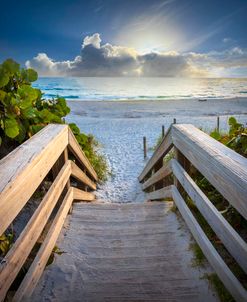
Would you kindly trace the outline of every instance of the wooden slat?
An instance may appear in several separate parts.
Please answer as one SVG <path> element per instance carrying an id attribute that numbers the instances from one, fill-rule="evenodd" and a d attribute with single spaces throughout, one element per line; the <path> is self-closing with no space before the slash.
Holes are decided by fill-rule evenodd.
<path id="1" fill-rule="evenodd" d="M 151 192 L 147 194 L 146 195 L 146 199 L 149 200 L 158 200 L 168 198 L 172 198 L 171 186 L 166 186 L 168 187 L 165 187 L 161 189 Z"/>
<path id="2" fill-rule="evenodd" d="M 72 188 L 70 188 L 63 200 L 62 204 L 57 213 L 53 221 L 48 233 L 37 254 L 33 262 L 21 284 L 16 293 L 13 299 L 14 302 L 21 301 L 26 301 L 31 295 L 42 273 L 51 254 L 54 247 L 63 225 L 71 205 L 73 200 L 73 193 Z"/>
<path id="3" fill-rule="evenodd" d="M 222 259 L 213 246 L 207 237 L 194 217 L 180 194 L 174 184 L 172 187 L 173 199 L 195 239 L 202 250 L 204 254 L 210 263 L 225 286 L 236 300 L 237 301 L 242 302 L 246 301 L 247 292 L 240 283 Z"/>
<path id="4" fill-rule="evenodd" d="M 214 206 L 207 197 L 198 187 L 193 180 L 177 161 L 173 159 L 171 162 L 173 172 L 176 177 L 185 190 L 194 202 L 199 210 L 205 218 L 214 231 L 232 255 L 247 274 L 247 244 L 224 218 Z"/>
<path id="5" fill-rule="evenodd" d="M 247 204 L 246 200 L 247 192 L 247 159 L 243 157 L 209 136 L 192 125 L 173 125 L 172 130 L 172 138 L 174 144 L 184 155 L 208 180 L 230 203 L 234 207 L 238 210 L 241 215 L 247 219 Z"/>
<path id="6" fill-rule="evenodd" d="M 142 182 L 147 174 L 148 174 L 158 161 L 168 153 L 172 147 L 172 139 L 171 134 L 171 130 L 170 127 L 166 135 L 163 139 L 161 143 L 152 156 L 146 165 L 142 172 L 138 178 L 140 182 Z"/>
<path id="7" fill-rule="evenodd" d="M 142 188 L 144 190 L 151 186 L 152 185 L 163 179 L 167 176 L 172 173 L 171 167 L 169 162 L 168 161 L 165 165 L 154 174 L 145 182 L 143 183 Z"/>
<path id="8" fill-rule="evenodd" d="M 72 176 L 74 177 L 85 184 L 86 185 L 90 187 L 91 189 L 96 190 L 96 184 L 88 177 L 86 175 L 72 160 L 71 162 L 71 166 Z"/>
<path id="9" fill-rule="evenodd" d="M 64 125 L 48 125 L 48 126 L 21 145 L 0 161 L 0 234 L 2 234 L 17 215 L 40 184 L 58 158 L 68 144 L 68 126 Z"/>
<path id="10" fill-rule="evenodd" d="M 39 237 L 46 224 L 51 213 L 69 178 L 71 170 L 71 166 L 68 161 L 61 170 L 53 183 L 26 226 L 11 249 L 0 264 L 0 297 L 5 297 L 6 294 L 10 286 L 14 280 Z"/>
<path id="11" fill-rule="evenodd" d="M 77 188 L 72 188 L 73 190 L 73 197 L 75 200 L 88 201 L 93 201 L 95 199 L 95 195 L 92 193 L 83 191 Z"/>
<path id="12" fill-rule="evenodd" d="M 69 129 L 68 133 L 69 133 L 68 137 L 69 143 L 69 148 L 76 158 L 84 165 L 88 172 L 96 182 L 98 179 L 97 175 L 91 164 L 85 155 L 77 141 L 71 130 Z"/>

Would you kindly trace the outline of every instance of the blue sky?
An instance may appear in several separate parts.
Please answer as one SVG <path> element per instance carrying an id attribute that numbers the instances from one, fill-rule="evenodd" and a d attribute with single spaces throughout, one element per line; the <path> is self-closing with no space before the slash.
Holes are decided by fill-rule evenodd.
<path id="1" fill-rule="evenodd" d="M 216 75 L 228 76 L 247 75 L 245 64 L 246 60 L 247 38 L 246 32 L 247 26 L 247 0 L 206 0 L 136 0 L 128 1 L 106 0 L 84 1 L 80 0 L 40 1 L 31 1 L 27 0 L 19 1 L 8 0 L 1 3 L 0 34 L 0 60 L 11 57 L 23 64 L 28 60 L 30 65 L 41 69 L 41 73 L 49 75 L 49 69 L 53 68 L 52 75 L 57 73 L 75 75 L 80 75 L 80 69 L 83 75 L 103 75 L 110 69 L 109 75 L 133 75 L 133 70 L 140 74 L 144 68 L 147 75 L 156 74 L 154 70 L 161 62 L 165 61 L 165 68 L 170 56 L 174 65 L 177 61 L 173 59 L 176 55 L 179 62 L 181 55 L 185 60 L 184 65 L 189 64 L 198 71 L 213 70 Z M 44 64 L 40 67 L 34 59 L 39 54 L 45 54 L 51 62 L 58 63 L 56 67 L 49 65 L 46 73 Z M 109 63 L 109 68 L 100 69 L 98 65 L 94 72 L 94 66 L 90 63 L 85 67 L 82 62 L 74 64 L 76 57 L 81 56 L 81 61 L 92 58 L 92 53 L 98 64 L 104 66 Z M 99 34 L 100 44 L 95 44 L 81 46 L 86 36 L 91 37 L 95 34 Z M 109 54 L 109 48 L 99 49 L 108 44 L 112 46 L 125 48 L 124 54 L 120 50 L 116 55 L 116 49 Z M 116 56 L 118 60 L 105 60 L 106 56 Z M 67 61 L 72 62 L 66 70 L 62 68 Z M 126 65 L 121 56 L 130 56 Z M 136 50 L 136 55 L 132 52 L 126 53 L 126 48 Z M 156 64 L 150 65 L 150 60 L 157 60 Z M 160 69 L 156 76 L 163 76 Z M 203 55 L 210 57 L 207 63 Z M 234 63 L 229 64 L 232 54 Z M 192 58 L 189 53 L 198 54 Z M 129 62 L 135 58 L 139 62 Z M 218 63 L 220 69 L 214 70 Z M 173 76 L 170 64 L 170 75 Z M 117 66 L 116 71 L 111 65 Z M 98 50 L 92 49 L 96 45 Z M 157 55 L 152 57 L 153 52 Z M 210 63 L 214 68 L 209 67 Z M 145 65 L 147 61 L 149 65 Z"/>

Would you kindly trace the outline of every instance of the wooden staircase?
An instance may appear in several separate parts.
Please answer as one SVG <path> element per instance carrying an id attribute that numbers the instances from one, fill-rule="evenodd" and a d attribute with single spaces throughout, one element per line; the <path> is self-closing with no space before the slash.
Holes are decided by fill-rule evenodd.
<path id="1" fill-rule="evenodd" d="M 243 238 L 238 234 L 195 183 L 191 176 L 191 167 L 199 171 L 246 220 L 247 216 L 247 160 L 191 125 L 172 125 L 153 155 L 147 163 L 139 178 L 148 201 L 140 204 L 84 203 L 74 204 L 72 214 L 59 240 L 59 247 L 66 252 L 42 273 L 56 243 L 73 201 L 92 201 L 96 198 L 92 191 L 96 189 L 97 175 L 76 141 L 72 133 L 66 125 L 49 125 L 0 161 L 0 234 L 4 233 L 46 177 L 52 175 L 53 182 L 31 218 L 7 254 L 0 263 L 0 301 L 4 300 L 39 237 L 44 234 L 44 239 L 24 278 L 9 300 L 18 301 L 218 301 L 206 284 L 191 266 L 191 255 L 188 251 L 189 240 L 189 229 L 217 274 L 236 301 L 247 301 L 247 293 L 245 289 L 218 253 L 191 212 L 184 199 L 185 193 L 189 196 L 228 251 L 243 270 L 247 273 L 247 245 Z M 173 202 L 177 207 L 186 224 L 180 224 L 176 215 L 170 210 Z"/>
<path id="2" fill-rule="evenodd" d="M 183 302 L 218 301 L 209 288 L 206 279 L 200 279 L 204 273 L 199 274 L 198 269 L 192 267 L 191 251 L 189 250 L 190 236 L 185 225 L 178 221 L 176 214 L 171 211 L 172 203 L 156 202 L 148 202 L 137 204 L 130 203 L 126 204 L 94 203 L 80 203 L 74 204 L 73 213 L 63 234 L 59 239 L 58 246 L 66 253 L 61 256 L 57 256 L 55 263 L 47 267 L 30 300 L 34 302 L 43 301 L 86 301 L 90 302 L 103 301 L 179 301 Z"/>

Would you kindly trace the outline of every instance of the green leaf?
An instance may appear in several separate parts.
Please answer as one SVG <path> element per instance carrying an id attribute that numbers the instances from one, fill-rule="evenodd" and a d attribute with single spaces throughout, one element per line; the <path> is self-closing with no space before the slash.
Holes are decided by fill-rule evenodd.
<path id="1" fill-rule="evenodd" d="M 27 69 L 26 72 L 27 79 L 29 82 L 33 82 L 37 80 L 38 79 L 38 75 L 36 71 L 32 69 Z"/>
<path id="2" fill-rule="evenodd" d="M 34 101 L 37 98 L 38 94 L 35 88 L 33 88 L 29 85 L 22 85 L 18 90 L 17 92 L 20 94 L 21 98 L 25 99 L 29 99 L 30 102 Z"/>
<path id="3" fill-rule="evenodd" d="M 32 106 L 32 100 L 28 98 L 23 100 L 22 100 L 19 105 L 20 108 L 23 109 L 27 109 Z"/>
<path id="4" fill-rule="evenodd" d="M 26 129 L 22 123 L 20 123 L 19 126 L 19 132 L 18 136 L 15 137 L 15 141 L 16 140 L 20 143 L 21 143 L 25 140 L 26 136 Z"/>
<path id="5" fill-rule="evenodd" d="M 15 138 L 19 133 L 19 126 L 17 122 L 14 118 L 6 118 L 5 123 L 5 129 L 4 129 L 6 136 L 10 137 L 11 138 Z"/>
<path id="6" fill-rule="evenodd" d="M 1 90 L 0 91 L 0 101 L 3 101 L 7 93 L 5 91 Z"/>
<path id="7" fill-rule="evenodd" d="M 0 136 L 0 147 L 2 143 L 2 138 Z"/>
<path id="8" fill-rule="evenodd" d="M 0 88 L 1 88 L 7 85 L 9 81 L 9 76 L 7 72 L 5 72 L 1 67 L 0 72 Z"/>
<path id="9" fill-rule="evenodd" d="M 52 113 L 47 109 L 44 109 L 40 111 L 39 110 L 38 114 L 41 119 L 44 123 L 52 123 L 50 122 L 60 123 L 61 121 L 61 119 L 59 117 Z"/>
<path id="10" fill-rule="evenodd" d="M 45 127 L 45 124 L 41 125 L 33 125 L 29 127 L 29 129 L 32 135 L 36 134 L 38 132 Z"/>
<path id="11" fill-rule="evenodd" d="M 217 140 L 220 140 L 221 136 L 219 132 L 216 130 L 210 133 L 210 135 L 211 137 Z"/>
<path id="12" fill-rule="evenodd" d="M 30 118 L 35 118 L 37 113 L 37 109 L 36 109 L 32 107 L 28 107 L 26 108 L 21 111 L 23 117 L 25 118 L 32 119 Z"/>
<path id="13" fill-rule="evenodd" d="M 237 124 L 237 122 L 235 118 L 234 117 L 230 117 L 228 121 L 228 124 L 231 126 L 235 126 L 233 125 Z"/>
<path id="14" fill-rule="evenodd" d="M 11 59 L 8 59 L 4 61 L 2 65 L 3 69 L 4 69 L 10 73 L 11 74 L 17 73 L 19 71 L 20 65 L 18 63 Z"/>

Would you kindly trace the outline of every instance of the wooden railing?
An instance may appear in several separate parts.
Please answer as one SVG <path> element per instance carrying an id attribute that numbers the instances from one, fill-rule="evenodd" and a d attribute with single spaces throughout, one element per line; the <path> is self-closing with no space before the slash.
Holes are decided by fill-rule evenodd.
<path id="1" fill-rule="evenodd" d="M 25 300 L 29 298 L 42 273 L 51 254 L 66 217 L 70 209 L 74 199 L 86 201 L 90 201 L 95 198 L 94 194 L 88 191 L 96 189 L 97 176 L 96 173 L 77 142 L 73 134 L 67 125 L 48 125 L 48 126 L 21 145 L 0 161 L 0 235 L 3 234 L 23 208 L 47 175 L 52 174 L 53 181 L 49 189 L 43 198 L 29 221 L 0 264 L 0 301 L 4 300 L 11 285 L 17 276 L 44 229 L 50 226 L 43 242 L 25 276 L 13 297 L 13 301 L 18 301 Z M 70 181 L 70 177 L 74 178 L 79 186 L 79 188 L 73 187 Z M 73 157 L 74 161 L 68 159 Z"/>
<path id="2" fill-rule="evenodd" d="M 247 292 L 220 256 L 210 241 L 193 215 L 182 196 L 184 191 L 191 199 L 225 247 L 242 269 L 247 273 L 247 244 L 233 228 L 196 184 L 190 176 L 190 170 L 191 166 L 197 169 L 242 216 L 247 220 L 247 159 L 238 154 L 212 138 L 192 125 L 174 124 L 170 128 L 160 144 L 150 159 L 139 177 L 139 181 L 143 183 L 143 188 L 147 193 L 147 199 L 150 200 L 172 198 L 187 224 L 191 232 L 210 263 L 221 280 L 232 295 L 237 301 L 247 301 Z M 164 159 L 166 156 L 170 156 L 171 160 Z M 167 155 L 172 150 L 173 156 Z M 170 177 L 173 173 L 173 179 Z"/>

